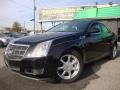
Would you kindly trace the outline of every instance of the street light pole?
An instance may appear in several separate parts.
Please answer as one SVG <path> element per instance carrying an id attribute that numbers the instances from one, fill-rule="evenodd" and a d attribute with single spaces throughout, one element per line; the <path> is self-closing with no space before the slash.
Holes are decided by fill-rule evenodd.
<path id="1" fill-rule="evenodd" d="M 36 4 L 35 0 L 34 1 L 34 33 L 35 35 L 36 24 L 35 26 L 36 22 Z"/>
<path id="2" fill-rule="evenodd" d="M 26 24 L 24 20 L 24 31 L 26 31 Z"/>

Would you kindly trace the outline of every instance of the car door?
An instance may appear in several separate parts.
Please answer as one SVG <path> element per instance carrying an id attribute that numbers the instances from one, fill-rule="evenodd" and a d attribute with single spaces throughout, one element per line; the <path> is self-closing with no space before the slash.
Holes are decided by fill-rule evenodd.
<path id="1" fill-rule="evenodd" d="M 112 39 L 112 33 L 104 24 L 100 24 L 101 29 L 101 33 L 102 45 L 103 43 L 102 47 L 104 50 L 104 54 L 109 54 L 110 52 L 110 47 Z"/>
<path id="2" fill-rule="evenodd" d="M 101 28 L 99 24 L 100 23 L 92 23 L 94 24 L 90 25 L 86 33 L 86 41 L 85 39 L 86 43 L 86 49 L 85 47 L 87 57 L 87 61 L 89 62 L 100 58 L 100 56 L 101 58 L 104 53 L 103 45 L 104 47 L 101 37 Z"/>

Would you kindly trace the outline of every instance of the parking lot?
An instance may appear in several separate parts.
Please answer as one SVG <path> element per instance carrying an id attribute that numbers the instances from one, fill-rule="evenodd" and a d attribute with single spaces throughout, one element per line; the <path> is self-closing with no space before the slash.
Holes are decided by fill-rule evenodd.
<path id="1" fill-rule="evenodd" d="M 118 51 L 118 56 L 115 60 L 103 59 L 87 65 L 86 64 L 85 69 L 81 78 L 81 79 L 73 83 L 68 84 L 62 83 L 55 83 L 50 79 L 46 78 L 38 80 L 35 80 L 24 78 L 14 73 L 13 73 L 6 68 L 4 62 L 3 57 L 3 53 L 5 49 L 2 49 L 1 47 L 0 52 L 0 90 L 120 90 L 120 51 Z"/>

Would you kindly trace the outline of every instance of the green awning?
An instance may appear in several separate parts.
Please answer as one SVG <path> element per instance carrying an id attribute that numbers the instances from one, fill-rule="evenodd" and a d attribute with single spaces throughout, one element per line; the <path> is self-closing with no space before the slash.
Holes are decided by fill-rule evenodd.
<path id="1" fill-rule="evenodd" d="M 95 8 L 86 9 L 78 11 L 77 12 L 74 18 L 74 19 L 78 19 L 91 18 L 107 18 L 111 17 L 109 18 L 114 17 L 120 17 L 120 6 L 111 6 L 111 7 L 97 8 L 93 7 Z"/>

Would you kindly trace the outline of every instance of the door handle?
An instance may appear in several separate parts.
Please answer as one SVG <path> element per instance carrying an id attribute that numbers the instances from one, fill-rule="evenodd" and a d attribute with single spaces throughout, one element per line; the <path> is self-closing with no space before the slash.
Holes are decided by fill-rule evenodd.
<path id="1" fill-rule="evenodd" d="M 85 39 L 87 37 L 85 36 L 80 36 L 79 39 Z"/>

